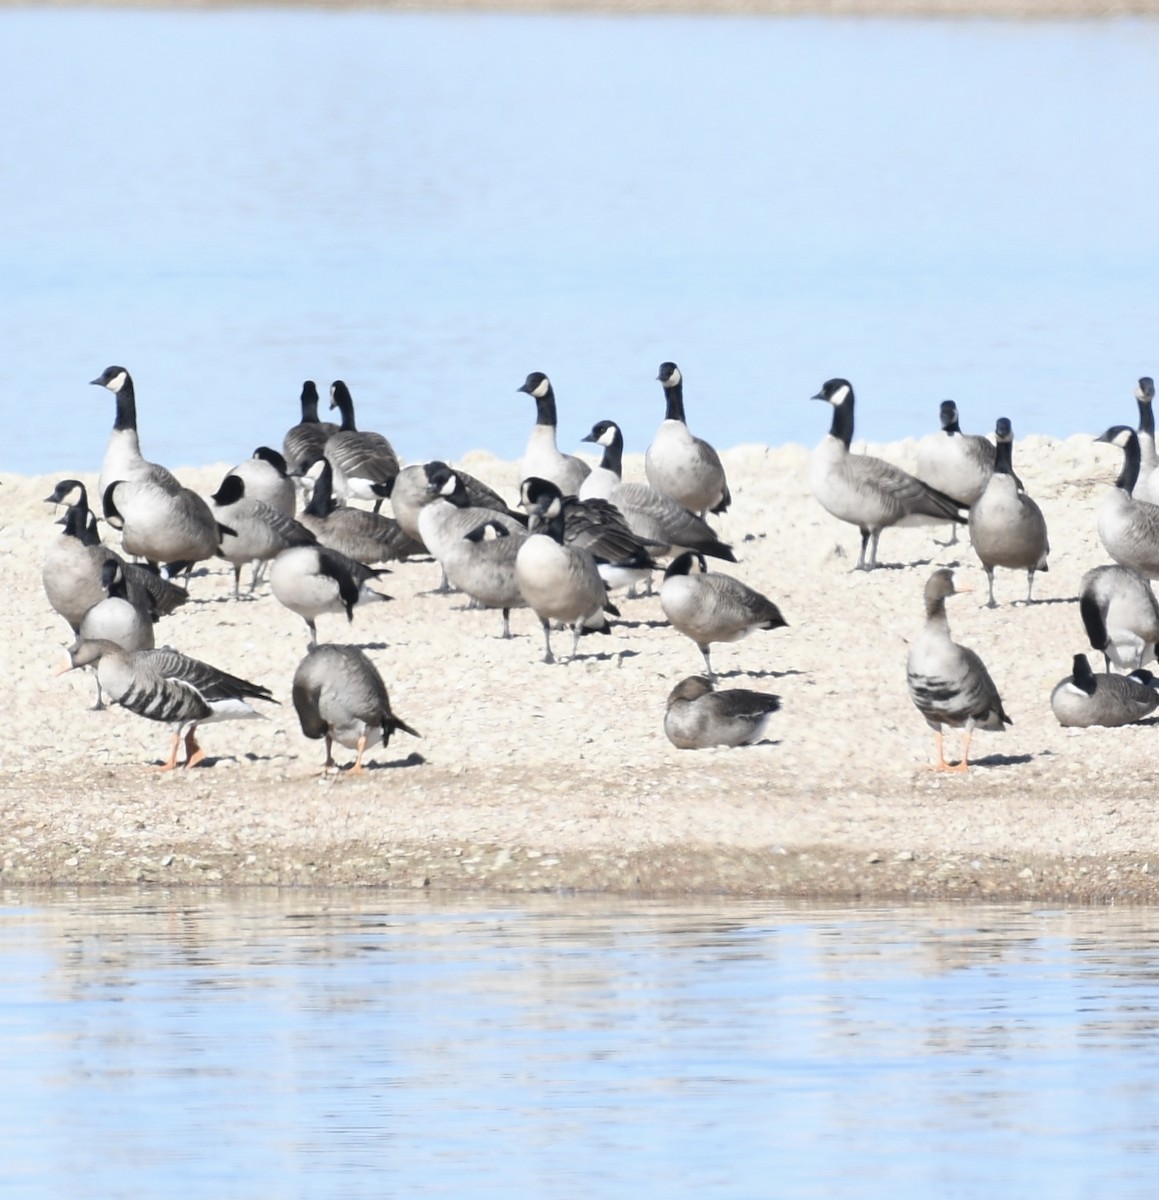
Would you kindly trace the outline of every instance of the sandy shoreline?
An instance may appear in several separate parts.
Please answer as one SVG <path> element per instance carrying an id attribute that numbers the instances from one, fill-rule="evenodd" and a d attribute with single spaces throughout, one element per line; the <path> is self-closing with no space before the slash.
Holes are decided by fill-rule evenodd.
<path id="1" fill-rule="evenodd" d="M 783 698 L 771 744 L 731 751 L 678 752 L 664 738 L 660 722 L 669 688 L 702 666 L 696 648 L 664 623 L 656 599 L 628 600 L 612 637 L 584 639 L 580 662 L 543 666 L 540 635 L 529 612 L 513 613 L 514 641 L 498 640 L 498 614 L 461 610 L 461 599 L 428 594 L 439 574 L 430 560 L 397 565 L 386 584 L 395 601 L 358 613 L 351 628 L 339 617 L 320 617 L 321 638 L 363 644 L 382 670 L 397 711 L 423 734 L 421 742 L 399 736 L 366 779 L 318 779 L 322 747 L 302 737 L 289 698 L 289 680 L 305 648 L 305 626 L 267 593 L 235 603 L 227 566 L 215 563 L 192 584 L 194 601 L 158 626 L 158 640 L 269 685 L 282 702 L 267 721 L 207 726 L 208 767 L 161 777 L 147 770 L 167 749 L 166 729 L 118 709 L 92 713 L 92 681 L 80 672 L 54 678 L 70 633 L 43 596 L 39 568 L 56 527 L 44 499 L 57 477 L 3 477 L 4 672 L 12 710 L 0 755 L 0 882 L 310 885 L 770 896 L 972 898 L 1139 902 L 1159 901 L 1159 837 L 1152 814 L 1154 722 L 1118 730 L 1062 731 L 1049 711 L 1049 691 L 1085 644 L 1075 599 L 1082 572 L 1105 559 L 1095 533 L 1095 509 L 1117 470 L 1114 452 L 1080 436 L 1063 442 L 1028 437 L 1015 446 L 1015 467 L 1049 520 L 1053 556 L 1031 607 L 1009 603 L 1024 594 L 1025 577 L 999 572 L 999 610 L 981 608 L 985 579 L 968 546 L 941 547 L 926 529 L 886 531 L 882 539 L 883 570 L 853 574 L 857 532 L 827 516 L 808 493 L 804 447 L 742 447 L 725 454 L 736 503 L 721 527 L 743 562 L 728 569 L 777 601 L 791 626 L 716 650 L 713 661 L 730 684 L 774 691 Z M 978 767 L 964 780 L 929 773 L 933 739 L 908 699 L 904 682 L 905 641 L 921 627 L 921 587 L 933 565 L 955 564 L 982 593 L 950 602 L 953 633 L 986 659 L 1015 725 L 1003 735 L 977 735 Z M 511 495 L 515 465 L 474 454 L 464 465 Z M 226 468 L 181 470 L 185 482 L 210 492 Z M 870 449 L 912 465 L 914 442 Z M 628 477 L 642 474 L 639 456 L 626 460 Z"/>

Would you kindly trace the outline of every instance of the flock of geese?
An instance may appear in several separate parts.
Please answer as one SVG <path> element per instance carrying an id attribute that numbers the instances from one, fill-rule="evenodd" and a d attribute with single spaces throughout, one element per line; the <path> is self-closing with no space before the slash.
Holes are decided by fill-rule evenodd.
<path id="1" fill-rule="evenodd" d="M 668 361 L 658 371 L 667 410 L 645 457 L 646 484 L 622 479 L 623 435 L 614 421 L 600 420 L 585 439 L 603 452 L 597 467 L 558 450 L 556 398 L 548 376 L 532 372 L 519 389 L 535 401 L 536 417 L 520 467 L 519 508 L 478 479 L 441 461 L 403 465 L 386 436 L 357 428 L 352 394 L 341 380 L 329 389 L 340 423 L 321 420 L 317 386 L 303 384 L 299 420 L 285 433 L 280 451 L 264 446 L 226 474 L 216 492 L 204 498 L 140 452 L 134 384 L 126 368 L 111 365 L 93 382 L 115 397 L 115 414 L 92 507 L 80 480 L 63 479 L 48 500 L 68 507 L 43 563 L 45 595 L 75 634 L 67 669 L 93 668 L 99 709 L 107 700 L 169 727 L 173 740 L 162 770 L 194 766 L 205 756 L 195 734 L 203 723 L 260 716 L 257 703 L 275 701 L 269 688 L 155 643 L 154 625 L 186 601 L 193 566 L 217 557 L 232 564 L 235 597 L 248 567 L 250 591 L 262 584 L 307 627 L 308 647 L 294 674 L 290 693 L 304 736 L 325 742 L 324 771 L 334 771 L 334 743 L 356 751 L 350 773 L 362 773 L 365 753 L 398 732 L 420 735 L 392 711 L 383 677 L 358 646 L 318 643 L 315 619 L 390 599 L 381 589 L 384 564 L 429 555 L 442 567 L 441 590 L 464 592 L 475 606 L 500 611 L 506 639 L 511 608 L 531 608 L 543 629 L 545 663 L 553 663 L 552 631 L 570 629 L 574 658 L 582 635 L 608 631 L 614 590 L 651 588 L 660 571 L 659 602 L 668 623 L 700 649 L 706 673 L 683 679 L 668 696 L 663 729 L 678 749 L 760 742 L 780 702 L 774 694 L 716 687 L 710 648 L 787 625 L 776 604 L 735 576 L 709 567 L 709 560 L 737 562 L 707 520 L 730 509 L 732 498 L 720 456 L 687 428 L 680 368 Z M 868 454 L 853 454 L 854 392 L 848 380 L 834 378 L 813 398 L 831 404 L 831 429 L 812 454 L 809 483 L 820 505 L 861 533 L 857 570 L 875 569 L 880 536 L 887 527 L 918 523 L 966 526 L 995 607 L 995 569 L 1026 571 L 1029 603 L 1036 572 L 1047 570 L 1050 549 L 1044 516 L 1014 472 L 1012 424 L 999 418 L 993 439 L 963 434 L 953 401 L 941 404 L 940 429 L 919 442 L 916 474 Z M 1155 681 L 1145 668 L 1159 644 L 1159 609 L 1149 581 L 1159 576 L 1159 470 L 1154 437 L 1152 380 L 1137 383 L 1138 429 L 1115 425 L 1098 439 L 1122 450 L 1122 472 L 1098 516 L 1098 534 L 1115 565 L 1096 567 L 1083 577 L 1079 609 L 1091 647 L 1104 654 L 1105 672 L 1094 674 L 1084 654 L 1050 697 L 1053 712 L 1065 726 L 1117 725 L 1139 720 L 1159 706 Z M 950 637 L 945 601 L 964 590 L 941 568 L 924 585 L 925 626 L 910 647 L 906 676 L 912 701 L 935 733 L 938 769 L 966 771 L 973 730 L 1001 730 L 1011 721 L 982 659 Z M 944 727 L 963 729 L 962 758 L 947 763 L 941 738 Z M 101 539 L 95 510 L 120 537 L 120 553 Z"/>

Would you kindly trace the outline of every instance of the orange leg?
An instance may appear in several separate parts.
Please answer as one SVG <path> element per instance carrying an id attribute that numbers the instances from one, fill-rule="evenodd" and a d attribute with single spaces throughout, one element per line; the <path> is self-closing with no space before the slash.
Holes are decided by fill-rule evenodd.
<path id="1" fill-rule="evenodd" d="M 177 767 L 177 757 L 181 739 L 179 731 L 173 735 L 172 747 L 170 755 L 167 761 L 158 767 L 152 768 L 161 772 L 171 771 Z"/>
<path id="2" fill-rule="evenodd" d="M 196 766 L 204 759 L 205 753 L 196 740 L 195 736 L 196 724 L 190 728 L 185 737 L 186 759 L 183 765 L 186 769 Z"/>
<path id="3" fill-rule="evenodd" d="M 333 759 L 332 750 L 333 741 L 330 735 L 326 734 L 324 739 L 326 751 L 326 758 L 323 766 L 321 770 L 318 774 L 324 776 L 337 771 L 337 765 Z"/>
<path id="4" fill-rule="evenodd" d="M 362 761 L 366 746 L 366 737 L 364 733 L 359 739 L 356 750 L 356 758 L 354 763 L 349 769 L 349 774 L 354 775 L 361 775 L 366 773 L 366 769 L 362 766 Z"/>
<path id="5" fill-rule="evenodd" d="M 938 728 L 934 733 L 937 750 L 937 762 L 927 769 L 946 772 L 963 773 L 968 773 L 968 752 L 971 731 L 967 729 L 964 736 L 962 761 L 956 764 L 951 764 L 946 761 L 944 754 L 943 732 Z"/>

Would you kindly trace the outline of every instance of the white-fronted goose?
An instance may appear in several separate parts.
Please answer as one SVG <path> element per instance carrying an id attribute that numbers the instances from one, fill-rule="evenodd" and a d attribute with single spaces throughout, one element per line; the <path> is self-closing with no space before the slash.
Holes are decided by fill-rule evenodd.
<path id="1" fill-rule="evenodd" d="M 686 424 L 682 373 L 674 362 L 663 362 L 657 377 L 661 383 L 666 401 L 666 413 L 645 455 L 645 472 L 650 485 L 682 506 L 703 517 L 706 512 L 725 513 L 732 502 L 724 469 L 717 451 L 706 441 L 692 435 Z"/>
<path id="2" fill-rule="evenodd" d="M 736 746 L 752 744 L 762 739 L 773 714 L 780 708 L 779 696 L 746 689 L 714 690 L 711 680 L 702 676 L 690 676 L 678 683 L 669 694 L 664 721 L 664 730 L 670 742 L 679 749 L 703 749 L 718 746 Z"/>

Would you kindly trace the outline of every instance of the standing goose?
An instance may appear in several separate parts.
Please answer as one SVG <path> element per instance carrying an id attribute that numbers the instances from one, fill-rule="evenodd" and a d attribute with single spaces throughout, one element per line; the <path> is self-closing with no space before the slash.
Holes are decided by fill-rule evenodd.
<path id="1" fill-rule="evenodd" d="M 855 569 L 875 569 L 878 542 L 882 529 L 895 525 L 943 523 L 965 524 L 966 518 L 958 511 L 963 507 L 950 497 L 925 484 L 898 467 L 879 458 L 849 453 L 854 430 L 854 393 L 849 381 L 837 377 L 827 381 L 812 399 L 826 401 L 834 407 L 830 432 L 811 454 L 810 483 L 814 496 L 831 515 L 857 526 L 861 534 L 861 549 Z"/>
<path id="2" fill-rule="evenodd" d="M 84 614 L 77 629 L 78 638 L 85 640 L 103 640 L 111 642 L 129 652 L 154 648 L 154 614 L 141 603 L 135 603 L 130 599 L 122 566 L 118 560 L 106 560 L 101 567 L 101 582 L 105 595 Z M 99 672 L 94 710 L 105 708 Z"/>
<path id="3" fill-rule="evenodd" d="M 579 458 L 561 453 L 557 444 L 557 411 L 554 391 L 548 377 L 541 372 L 532 372 L 517 390 L 532 397 L 536 401 L 537 416 L 520 465 L 520 479 L 541 478 L 554 483 L 564 496 L 576 496 L 591 467 Z"/>
<path id="4" fill-rule="evenodd" d="M 343 501 L 350 496 L 374 502 L 373 512 L 378 512 L 384 499 L 389 497 L 393 483 L 400 469 L 399 459 L 389 441 L 381 433 L 357 430 L 353 402 L 348 386 L 339 379 L 331 385 L 330 407 L 339 409 L 342 419 L 339 430 L 328 439 L 324 448 L 324 456 L 332 464 L 336 492 Z"/>
<path id="5" fill-rule="evenodd" d="M 1134 498 L 1154 503 L 1159 502 L 1159 475 L 1155 474 L 1159 466 L 1159 457 L 1156 452 L 1154 415 L 1153 411 L 1154 383 L 1152 377 L 1141 377 L 1137 382 L 1135 390 L 1139 420 L 1137 433 L 1140 449 L 1140 474 L 1132 493 Z"/>
<path id="6" fill-rule="evenodd" d="M 267 446 L 258 446 L 250 458 L 232 468 L 229 473 L 241 479 L 245 485 L 245 493 L 250 499 L 259 500 L 278 510 L 288 517 L 294 518 L 296 510 L 296 493 L 294 481 L 288 475 L 286 461 L 282 454 Z"/>
<path id="7" fill-rule="evenodd" d="M 981 496 L 994 470 L 995 447 L 987 438 L 980 435 L 966 435 L 961 431 L 957 406 L 953 400 L 943 400 L 939 412 L 941 431 L 922 438 L 918 443 L 916 477 L 921 481 L 956 500 L 963 507 L 968 508 Z M 951 523 L 951 545 L 958 540 L 957 524 Z"/>
<path id="8" fill-rule="evenodd" d="M 731 499 L 724 469 L 717 451 L 707 442 L 691 434 L 685 420 L 682 373 L 674 362 L 664 362 L 660 366 L 657 378 L 661 382 L 666 402 L 666 414 L 646 453 L 645 470 L 648 481 L 655 489 L 701 517 L 707 512 L 722 514 L 730 507 Z"/>
<path id="9" fill-rule="evenodd" d="M 437 461 L 424 464 L 413 464 L 402 469 L 395 481 L 391 494 L 391 503 L 395 518 L 409 537 L 421 544 L 421 535 L 418 527 L 419 515 L 422 508 L 433 500 L 437 494 L 429 490 L 428 468 L 436 465 L 451 468 Z M 463 470 L 456 468 L 455 473 L 465 489 L 471 507 L 491 509 L 498 512 L 510 514 L 511 510 L 499 494 L 486 484 Z"/>
<path id="10" fill-rule="evenodd" d="M 115 396 L 115 413 L 114 424 L 108 440 L 98 483 L 99 497 L 104 497 L 111 484 L 121 481 L 132 482 L 148 480 L 156 484 L 165 492 L 176 493 L 182 486 L 169 469 L 144 459 L 140 448 L 134 383 L 128 371 L 121 366 L 111 365 L 104 370 L 100 376 L 90 381 L 90 385 L 104 387 Z"/>
<path id="11" fill-rule="evenodd" d="M 310 645 L 317 643 L 316 617 L 325 613 L 344 613 L 351 623 L 355 605 L 382 602 L 392 598 L 368 586 L 383 572 L 368 567 L 325 547 L 314 545 L 293 547 L 281 551 L 273 561 L 270 571 L 270 587 L 276 599 L 287 608 L 301 616 L 307 625 Z"/>
<path id="12" fill-rule="evenodd" d="M 318 414 L 319 394 L 314 380 L 307 380 L 303 382 L 300 400 L 301 421 L 286 432 L 283 439 L 283 455 L 289 471 L 295 475 L 300 475 L 305 463 L 312 462 L 323 455 L 325 446 L 330 437 L 338 431 L 338 425 L 327 421 L 320 421 Z"/>
<path id="13" fill-rule="evenodd" d="M 1097 567 L 1085 573 L 1080 584 L 1080 614 L 1092 648 L 1103 653 L 1106 670 L 1112 663 L 1126 671 L 1139 669 L 1156 657 L 1159 640 L 1159 604 L 1149 583 L 1137 570 L 1116 564 Z"/>
<path id="14" fill-rule="evenodd" d="M 623 435 L 614 422 L 605 420 L 597 423 L 583 440 L 596 442 L 605 448 L 601 463 L 585 481 L 580 493 L 581 499 L 603 499 L 617 507 L 634 534 L 648 543 L 652 554 L 658 556 L 691 550 L 732 562 L 736 561 L 732 548 L 720 541 L 706 522 L 668 496 L 662 494 L 649 484 L 622 482 Z"/>
<path id="15" fill-rule="evenodd" d="M 95 664 L 100 685 L 112 700 L 137 715 L 168 724 L 174 733 L 170 755 L 160 769 L 169 770 L 176 768 L 178 751 L 183 735 L 186 751 L 185 768 L 196 766 L 205 756 L 195 737 L 197 725 L 220 720 L 261 718 L 249 700 L 276 702 L 269 690 L 167 647 L 129 652 L 107 640 L 81 640 L 69 651 L 70 665 L 66 670 Z"/>
<path id="16" fill-rule="evenodd" d="M 292 686 L 292 699 L 304 735 L 311 739 L 324 738 L 326 755 L 323 772 L 337 771 L 331 750 L 334 742 L 356 750 L 356 760 L 347 773 L 354 775 L 364 774 L 363 758 L 367 748 L 380 744 L 385 748 L 394 732 L 400 730 L 416 737 L 422 736 L 392 712 L 386 687 L 379 672 L 363 651 L 351 645 L 323 644 L 311 648 L 295 670 Z"/>
<path id="17" fill-rule="evenodd" d="M 924 587 L 926 624 L 912 644 L 907 661 L 907 685 L 911 699 L 934 733 L 937 750 L 936 770 L 967 772 L 969 746 L 974 729 L 1002 732 L 1011 721 L 1004 711 L 998 691 L 983 662 L 975 652 L 951 640 L 945 608 L 946 598 L 972 589 L 955 587 L 953 572 L 943 568 L 934 572 Z M 944 760 L 943 725 L 964 729 L 962 760 L 955 766 Z"/>
<path id="18" fill-rule="evenodd" d="M 517 578 L 516 565 L 519 550 L 528 535 L 523 529 L 510 529 L 498 520 L 491 518 L 452 543 L 446 550 L 442 561 L 449 583 L 483 607 L 502 610 L 502 639 L 511 638 L 509 617 L 511 608 L 526 606 Z"/>
<path id="19" fill-rule="evenodd" d="M 1050 700 L 1052 711 L 1063 727 L 1119 726 L 1134 723 L 1150 715 L 1159 705 L 1159 692 L 1135 675 L 1094 674 L 1085 654 L 1075 654 L 1072 674 L 1059 682 L 1052 691 Z M 1149 678 L 1150 672 L 1140 672 L 1142 677 Z"/>
<path id="20" fill-rule="evenodd" d="M 1114 426 L 1105 431 L 1096 441 L 1115 445 L 1123 451 L 1123 464 L 1115 485 L 1110 491 L 1100 508 L 1097 522 L 1098 534 L 1109 556 L 1119 564 L 1133 568 L 1148 579 L 1159 579 L 1159 506 L 1132 497 L 1139 473 L 1140 455 L 1138 439 L 1134 430 L 1126 426 Z"/>
<path id="21" fill-rule="evenodd" d="M 571 626 L 573 631 L 572 659 L 576 656 L 580 639 L 586 628 L 609 633 L 605 612 L 619 615 L 608 602 L 606 585 L 591 554 L 583 549 L 565 543 L 563 497 L 558 486 L 549 480 L 530 478 L 522 482 L 522 501 L 531 514 L 530 534 L 519 548 L 516 559 L 516 578 L 523 598 L 540 619 L 545 639 L 545 663 L 554 663 L 550 640 L 550 621 L 555 620 Z"/>
<path id="22" fill-rule="evenodd" d="M 668 697 L 663 729 L 670 742 L 679 749 L 703 749 L 722 745 L 731 747 L 752 744 L 762 739 L 773 714 L 780 708 L 779 696 L 746 689 L 713 690 L 712 681 L 702 676 L 689 676 L 674 687 Z"/>
<path id="23" fill-rule="evenodd" d="M 982 494 L 970 508 L 968 521 L 971 541 L 987 575 L 989 587 L 988 607 L 997 607 L 994 595 L 994 568 L 998 566 L 1018 570 L 1025 569 L 1028 574 L 1027 603 L 1031 602 L 1035 571 L 1048 571 L 1049 544 L 1045 519 L 1038 505 L 1020 489 L 1012 470 L 1013 433 L 1010 420 L 999 417 L 995 428 L 996 446 L 994 471 Z"/>
<path id="24" fill-rule="evenodd" d="M 703 657 L 709 679 L 716 681 L 710 659 L 710 647 L 713 642 L 736 642 L 759 630 L 770 630 L 788 626 L 776 604 L 739 580 L 721 573 L 709 573 L 704 555 L 687 551 L 679 556 L 667 568 L 660 590 L 661 609 L 673 626 L 696 643 Z"/>

